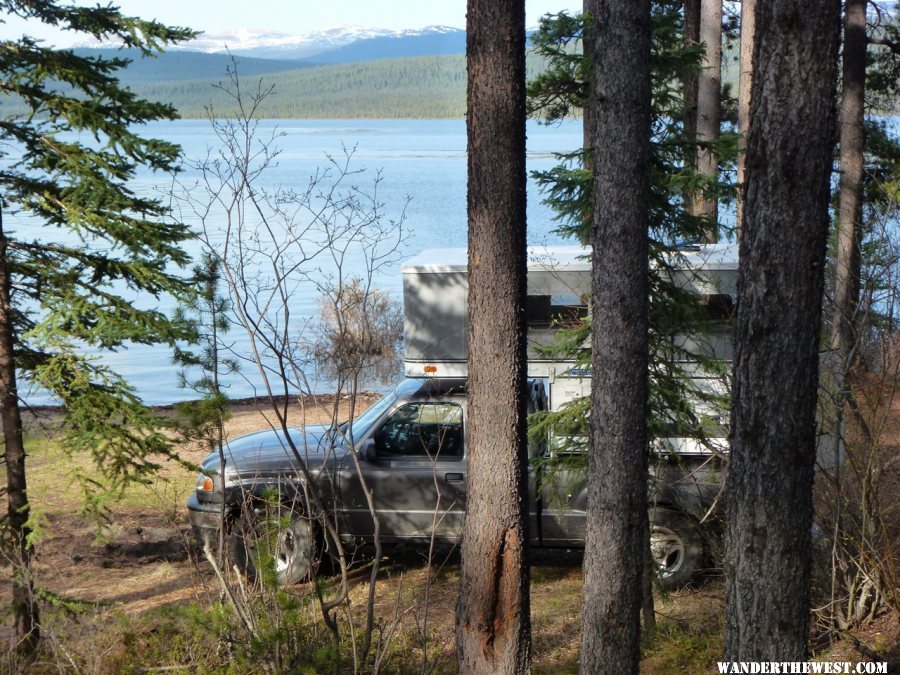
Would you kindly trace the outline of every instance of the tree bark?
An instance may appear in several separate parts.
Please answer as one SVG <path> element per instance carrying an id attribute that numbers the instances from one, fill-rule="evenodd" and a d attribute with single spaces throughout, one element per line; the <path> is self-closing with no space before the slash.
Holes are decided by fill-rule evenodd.
<path id="1" fill-rule="evenodd" d="M 747 145 L 744 226 L 741 231 L 731 428 L 731 461 L 727 481 L 725 656 L 728 661 L 804 661 L 807 655 L 811 553 L 812 499 L 819 342 L 825 251 L 828 230 L 829 178 L 833 147 L 835 77 L 840 14 L 840 0 L 773 0 L 757 5 L 749 137 Z"/>
<path id="2" fill-rule="evenodd" d="M 592 252 L 592 390 L 586 546 L 585 550 L 581 661 L 582 673 L 638 672 L 644 540 L 647 515 L 647 444 L 648 286 L 648 220 L 650 128 L 650 1 L 615 3 L 608 0 L 592 0 L 588 5 L 596 24 L 594 91 L 597 109 L 595 117 Z"/>
<path id="3" fill-rule="evenodd" d="M 705 54 L 698 80 L 697 93 L 697 124 L 696 135 L 699 142 L 710 143 L 718 140 L 720 133 L 721 105 L 722 11 L 722 0 L 701 0 L 700 33 L 700 42 L 705 45 Z M 718 212 L 716 195 L 700 192 L 694 196 L 693 214 L 704 218 L 708 225 L 704 239 L 707 243 L 715 243 L 717 239 L 717 224 Z M 718 157 L 709 147 L 698 149 L 697 168 L 699 173 L 713 180 L 717 177 L 718 165 Z"/>
<path id="4" fill-rule="evenodd" d="M 653 593 L 654 579 L 658 573 L 659 568 L 653 557 L 651 546 L 649 513 L 645 510 L 647 517 L 644 524 L 645 528 L 644 535 L 644 571 L 642 581 L 642 606 L 641 611 L 643 635 L 651 638 L 656 631 L 655 607 Z"/>
<path id="5" fill-rule="evenodd" d="M 526 332 L 524 311 L 526 286 L 525 45 L 524 0 L 469 0 L 467 9 L 469 294 L 468 356 L 469 390 L 467 445 L 469 455 L 468 490 L 456 632 L 458 664 L 461 673 L 527 673 L 530 668 L 530 618 L 527 552 Z"/>
<path id="6" fill-rule="evenodd" d="M 738 187 L 736 202 L 736 228 L 738 235 L 742 226 L 744 197 L 745 168 L 745 157 L 749 124 L 750 96 L 753 67 L 753 45 L 755 30 L 755 22 L 756 0 L 741 0 L 740 37 L 740 68 L 738 90 L 738 151 L 736 171 L 736 180 Z"/>
<path id="7" fill-rule="evenodd" d="M 13 314 L 10 292 L 11 286 L 8 244 L 2 221 L 2 202 L 0 202 L 0 420 L 2 424 L 7 485 L 8 518 L 13 550 L 13 610 L 18 651 L 27 656 L 33 653 L 39 640 L 39 613 L 34 593 L 31 573 L 32 549 L 28 541 L 31 530 L 28 526 L 30 508 L 28 499 L 25 466 L 25 450 L 16 379 Z"/>

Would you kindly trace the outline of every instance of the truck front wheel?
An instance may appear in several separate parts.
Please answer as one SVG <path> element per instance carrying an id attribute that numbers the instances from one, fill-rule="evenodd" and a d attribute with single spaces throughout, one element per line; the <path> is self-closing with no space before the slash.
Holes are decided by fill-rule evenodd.
<path id="1" fill-rule="evenodd" d="M 264 580 L 270 575 L 270 580 L 280 585 L 292 585 L 313 577 L 315 572 L 315 529 L 311 520 L 283 505 L 246 505 L 232 527 L 228 539 L 228 551 L 230 558 L 242 574 L 252 581 Z"/>
<path id="2" fill-rule="evenodd" d="M 649 510 L 650 528 L 650 548 L 653 559 L 657 566 L 660 587 L 667 591 L 683 587 L 696 580 L 704 565 L 704 552 L 702 539 L 695 523 L 681 513 L 667 509 L 655 508 Z"/>

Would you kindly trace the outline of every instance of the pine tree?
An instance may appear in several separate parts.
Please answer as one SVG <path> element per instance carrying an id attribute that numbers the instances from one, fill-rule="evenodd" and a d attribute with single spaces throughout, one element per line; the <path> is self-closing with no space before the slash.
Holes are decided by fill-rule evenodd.
<path id="1" fill-rule="evenodd" d="M 175 347 L 173 362 L 183 368 L 178 374 L 179 386 L 199 394 L 201 398 L 182 402 L 175 405 L 181 435 L 185 440 L 203 443 L 209 451 L 218 453 L 220 477 L 224 485 L 225 455 L 225 422 L 231 417 L 228 408 L 229 401 L 222 378 L 239 371 L 239 361 L 229 356 L 230 347 L 224 338 L 231 326 L 228 316 L 232 301 L 219 291 L 222 274 L 222 261 L 209 251 L 204 251 L 193 271 L 193 278 L 197 288 L 197 295 L 189 298 L 176 310 L 175 319 L 191 326 L 195 331 L 199 351 L 187 349 L 179 345 Z M 224 558 L 224 526 L 219 532 L 217 549 L 220 563 Z M 226 504 L 223 499 L 221 506 L 221 519 L 224 524 Z"/>
<path id="2" fill-rule="evenodd" d="M 190 334 L 159 311 L 134 302 L 167 294 L 187 295 L 190 289 L 171 270 L 189 261 L 181 246 L 190 233 L 185 226 L 165 219 L 167 210 L 161 201 L 138 194 L 128 185 L 138 167 L 165 172 L 177 169 L 180 148 L 173 144 L 140 136 L 135 128 L 148 121 L 175 118 L 174 108 L 140 99 L 117 82 L 116 72 L 128 63 L 123 59 L 75 55 L 71 50 L 57 50 L 25 35 L 0 41 L 0 93 L 26 112 L 0 117 L 0 211 L 27 225 L 20 233 L 0 222 L 0 416 L 3 422 L 8 504 L 7 539 L 14 564 L 13 605 L 19 649 L 31 653 L 39 639 L 38 610 L 31 576 L 32 542 L 18 384 L 24 377 L 62 401 L 66 413 L 61 444 L 69 451 L 91 453 L 102 480 L 84 481 L 89 508 L 102 511 L 105 500 L 154 469 L 153 455 L 172 453 L 157 421 L 122 378 L 85 351 L 113 351 L 134 344 L 172 343 Z M 0 0 L 2 13 L 102 40 L 115 41 L 149 56 L 166 45 L 193 37 L 189 30 L 124 16 L 113 6 L 75 7 L 56 2 Z"/>
<path id="3" fill-rule="evenodd" d="M 525 12 L 523 0 L 469 0 L 467 18 L 468 112 L 468 235 L 469 247 L 468 398 L 467 446 L 469 453 L 468 488 L 456 630 L 458 666 L 462 673 L 524 673 L 530 670 L 531 637 L 527 556 L 527 451 L 525 413 L 526 336 L 524 314 L 526 282 L 525 57 Z"/>
<path id="4" fill-rule="evenodd" d="M 727 518 L 725 548 L 726 596 L 725 657 L 728 661 L 776 660 L 801 662 L 807 658 L 812 560 L 813 478 L 816 455 L 816 413 L 820 327 L 830 193 L 829 179 L 834 147 L 834 106 L 841 3 L 774 0 L 756 5 L 749 131 L 747 141 L 745 199 L 740 235 L 740 255 L 731 418 L 731 454 L 726 486 Z"/>
<path id="5" fill-rule="evenodd" d="M 698 364 L 703 372 L 725 376 L 722 362 L 685 345 L 677 336 L 691 335 L 697 346 L 728 329 L 728 320 L 700 304 L 696 296 L 672 281 L 671 272 L 680 262 L 679 248 L 686 242 L 701 239 L 707 232 L 707 220 L 689 214 L 687 198 L 703 189 L 722 198 L 730 191 L 717 175 L 702 177 L 694 167 L 697 150 L 695 123 L 696 104 L 677 83 L 696 81 L 703 50 L 684 36 L 690 29 L 687 3 L 668 0 L 651 2 L 650 30 L 651 124 L 654 133 L 649 141 L 649 211 L 646 224 L 649 236 L 649 375 L 647 441 L 673 436 L 705 437 L 721 435 L 717 418 L 726 403 L 722 395 L 701 386 L 688 362 Z M 593 177 L 596 151 L 604 147 L 609 136 L 589 131 L 593 101 L 585 85 L 594 70 L 590 34 L 593 24 L 584 14 L 546 16 L 533 40 L 540 55 L 547 59 L 548 66 L 529 86 L 529 104 L 533 115 L 551 122 L 581 111 L 585 124 L 585 147 L 565 157 L 563 165 L 537 175 L 561 224 L 558 232 L 587 244 L 591 236 Z M 555 439 L 584 437 L 591 401 L 586 397 L 571 402 L 561 410 L 532 415 L 530 433 L 537 440 L 552 432 Z M 563 338 L 548 356 L 575 358 L 582 367 L 590 364 L 593 350 L 585 347 L 592 335 L 590 316 L 578 328 L 561 330 Z M 583 458 L 576 454 L 564 460 L 542 460 L 542 471 L 568 470 L 585 471 Z M 709 146 L 725 162 L 734 155 L 735 135 L 725 134 Z M 652 592 L 645 586 L 642 613 L 646 632 L 653 632 Z M 639 514 L 646 508 L 646 503 L 633 511 Z M 639 557 L 630 566 L 640 566 Z M 575 451 L 583 449 L 575 440 Z"/>
<path id="6" fill-rule="evenodd" d="M 648 249 L 651 78 L 650 73 L 650 1 L 617 5 L 601 0 L 585 4 L 590 16 L 596 21 L 593 60 L 598 65 L 589 84 L 594 105 L 593 142 L 593 198 L 591 314 L 592 318 L 592 373 L 588 483 L 587 530 L 585 545 L 581 664 L 583 673 L 638 672 L 644 531 L 646 525 L 647 485 L 648 314 L 649 308 Z"/>

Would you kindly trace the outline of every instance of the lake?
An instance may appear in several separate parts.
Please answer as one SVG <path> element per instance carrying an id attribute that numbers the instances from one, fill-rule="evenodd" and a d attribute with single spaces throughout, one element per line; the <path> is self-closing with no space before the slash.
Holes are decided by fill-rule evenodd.
<path id="1" fill-rule="evenodd" d="M 379 186 L 379 200 L 388 219 L 399 218 L 405 206 L 406 225 L 411 235 L 404 247 L 402 258 L 407 259 L 428 248 L 466 247 L 466 132 L 463 120 L 280 120 L 260 122 L 259 132 L 263 138 L 275 130 L 282 134 L 276 142 L 280 152 L 277 166 L 268 172 L 258 186 L 268 189 L 279 187 L 302 189 L 319 167 L 327 166 L 326 154 L 341 158 L 345 148 L 354 150 L 351 168 L 365 171 L 353 181 L 369 185 L 379 170 L 383 179 Z M 177 368 L 172 365 L 169 348 L 136 346 L 101 358 L 128 378 L 146 403 L 162 404 L 196 397 L 194 393 L 178 388 Z M 555 153 L 572 151 L 581 146 L 582 130 L 580 121 L 545 127 L 529 121 L 528 128 L 527 159 L 529 172 L 548 169 L 556 164 Z M 216 138 L 207 120 L 181 120 L 148 124 L 142 133 L 181 144 L 186 160 L 197 160 L 215 148 Z M 527 215 L 529 245 L 568 243 L 551 232 L 556 227 L 551 210 L 541 203 L 541 195 L 534 181 L 529 178 Z M 259 381 L 249 366 L 244 367 L 244 376 L 230 378 L 228 393 L 233 399 L 260 394 Z M 291 311 L 298 328 L 318 310 L 315 294 L 301 291 L 291 298 Z M 376 285 L 399 299 L 402 295 L 399 264 L 378 274 Z M 153 193 L 169 189 L 170 178 L 141 173 L 133 185 L 139 193 Z M 20 235 L 47 236 L 45 230 L 25 220 L 12 218 L 6 225 Z M 235 328 L 228 337 L 239 353 L 248 351 L 248 339 Z M 25 392 L 29 403 L 37 404 L 51 402 L 40 391 Z M 178 177 L 182 183 L 190 185 L 199 175 L 189 169 Z M 322 380 L 315 388 L 326 392 L 331 383 Z M 134 299 L 143 304 L 154 301 L 146 297 Z M 175 307 L 164 304 L 161 309 L 170 313 Z"/>

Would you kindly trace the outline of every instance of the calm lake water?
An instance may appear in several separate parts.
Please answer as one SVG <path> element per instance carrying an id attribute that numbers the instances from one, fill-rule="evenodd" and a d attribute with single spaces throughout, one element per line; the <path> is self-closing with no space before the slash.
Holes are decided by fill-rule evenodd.
<path id="1" fill-rule="evenodd" d="M 283 120 L 261 123 L 259 132 L 263 138 L 276 129 L 284 134 L 276 140 L 281 151 L 277 166 L 266 174 L 258 187 L 302 189 L 319 167 L 327 166 L 326 154 L 341 158 L 345 148 L 355 148 L 351 168 L 366 170 L 353 181 L 363 185 L 370 184 L 379 169 L 382 174 L 379 195 L 386 218 L 398 219 L 406 206 L 406 225 L 411 235 L 403 249 L 403 260 L 429 248 L 466 246 L 466 134 L 463 120 Z M 170 352 L 167 348 L 136 346 L 101 358 L 130 380 L 144 401 L 153 405 L 196 397 L 192 392 L 178 388 L 177 368 L 172 365 Z M 580 121 L 547 127 L 529 123 L 527 153 L 529 171 L 549 169 L 557 163 L 554 153 L 571 151 L 581 146 L 582 132 Z M 145 135 L 166 139 L 180 144 L 188 161 L 198 159 L 215 150 L 217 142 L 208 122 L 197 119 L 147 125 Z M 530 179 L 528 190 L 528 236 L 530 245 L 566 243 L 551 232 L 555 227 L 552 211 L 542 204 L 538 188 Z M 298 330 L 316 311 L 316 295 L 302 289 L 292 297 L 292 314 Z M 231 378 L 229 396 L 236 398 L 261 394 L 252 368 L 244 366 L 244 376 Z M 401 281 L 400 266 L 395 266 L 379 274 L 375 284 L 400 299 Z M 142 194 L 168 190 L 171 181 L 164 176 L 141 175 L 134 186 Z M 7 226 L 22 234 L 46 237 L 48 232 L 24 220 L 11 219 Z M 248 351 L 247 339 L 236 328 L 228 336 L 238 353 Z M 34 390 L 26 397 L 34 404 L 49 402 L 45 394 Z M 198 176 L 189 170 L 180 175 L 180 182 L 190 185 Z M 146 305 L 157 301 L 144 297 L 135 301 Z M 319 391 L 328 391 L 328 381 L 317 384 Z M 161 309 L 170 313 L 175 307 L 162 304 Z"/>

